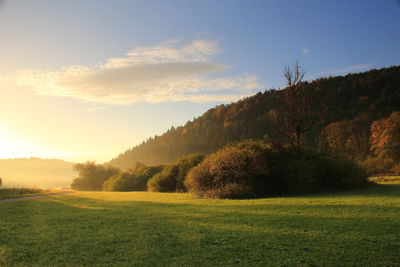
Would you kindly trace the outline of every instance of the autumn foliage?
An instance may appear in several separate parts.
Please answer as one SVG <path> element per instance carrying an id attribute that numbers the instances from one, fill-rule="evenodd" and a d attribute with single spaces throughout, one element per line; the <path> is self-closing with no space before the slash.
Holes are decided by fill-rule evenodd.
<path id="1" fill-rule="evenodd" d="M 74 165 L 74 169 L 78 172 L 78 177 L 74 179 L 71 185 L 72 188 L 77 190 L 98 191 L 102 190 L 103 183 L 112 176 L 120 172 L 120 170 L 114 167 L 107 165 L 101 164 L 97 164 L 93 162 L 86 162 L 84 163 L 79 163 Z"/>
<path id="2" fill-rule="evenodd" d="M 371 126 L 371 134 L 369 140 L 370 142 L 371 156 L 364 161 L 364 165 L 371 174 L 386 174 L 390 173 L 400 175 L 400 112 L 394 112 L 386 118 L 373 122 Z"/>
<path id="3" fill-rule="evenodd" d="M 219 105 L 209 110 L 199 117 L 194 119 L 179 127 L 173 127 L 160 136 L 155 136 L 121 154 L 109 163 L 124 170 L 131 166 L 132 162 L 141 161 L 148 165 L 169 164 L 189 154 L 198 153 L 206 155 L 214 152 L 231 142 L 243 141 L 247 139 L 263 139 L 285 143 L 282 136 L 278 134 L 271 120 L 274 114 L 279 118 L 283 116 L 287 118 L 300 118 L 299 123 L 286 125 L 291 129 L 298 128 L 301 134 L 299 139 L 304 146 L 359 161 L 365 160 L 368 156 L 372 156 L 369 143 L 370 127 L 373 122 L 386 118 L 393 112 L 400 111 L 400 66 L 387 68 L 343 76 L 324 78 L 303 82 L 296 92 L 297 106 L 301 108 L 298 112 L 289 114 L 282 103 L 292 103 L 293 97 L 288 93 L 294 91 L 283 89 L 269 89 L 238 101 L 227 105 Z M 319 115 L 324 110 L 322 121 L 315 125 Z M 282 125 L 288 120 L 278 120 Z M 315 124 L 310 131 L 303 132 Z"/>

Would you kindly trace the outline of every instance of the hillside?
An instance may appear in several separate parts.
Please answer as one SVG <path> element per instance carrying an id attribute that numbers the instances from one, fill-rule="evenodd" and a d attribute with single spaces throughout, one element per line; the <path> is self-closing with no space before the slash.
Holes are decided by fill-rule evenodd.
<path id="1" fill-rule="evenodd" d="M 305 143 L 312 147 L 317 148 L 322 145 L 329 134 L 328 139 L 335 139 L 335 146 L 330 148 L 337 152 L 353 158 L 365 158 L 370 152 L 369 146 L 370 126 L 373 121 L 387 117 L 394 111 L 400 110 L 400 65 L 356 74 L 318 79 L 310 82 L 305 83 L 306 93 L 312 96 L 312 108 L 317 109 L 323 106 L 327 112 L 323 122 L 320 126 L 306 136 Z M 207 154 L 215 151 L 231 141 L 238 141 L 250 138 L 266 138 L 270 140 L 278 138 L 270 122 L 269 115 L 271 111 L 281 112 L 284 90 L 271 89 L 228 105 L 220 105 L 209 110 L 195 120 L 187 122 L 184 126 L 172 128 L 162 135 L 153 137 L 119 155 L 110 162 L 113 166 L 125 169 L 134 162 L 138 161 L 148 164 L 170 163 L 185 155 L 193 153 L 202 153 Z"/>
<path id="2" fill-rule="evenodd" d="M 74 163 L 55 159 L 27 158 L 20 158 L 16 159 L 0 159 L 0 177 L 2 177 L 3 183 L 3 187 L 10 187 L 33 186 L 45 188 L 54 187 L 62 187 L 70 185 L 74 177 L 74 173 L 72 169 Z"/>

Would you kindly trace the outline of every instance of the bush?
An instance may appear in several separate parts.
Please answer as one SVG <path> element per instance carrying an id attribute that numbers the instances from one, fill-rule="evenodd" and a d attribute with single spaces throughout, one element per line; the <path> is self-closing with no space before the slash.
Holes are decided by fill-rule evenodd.
<path id="1" fill-rule="evenodd" d="M 378 157 L 370 157 L 365 160 L 365 161 L 361 162 L 361 164 L 365 169 L 369 175 L 384 175 L 391 174 L 391 169 L 394 168 L 395 164 L 394 160 L 390 158 Z"/>
<path id="2" fill-rule="evenodd" d="M 270 177 L 268 177 L 266 186 L 263 190 L 264 193 L 271 194 L 296 194 L 318 192 L 357 187 L 367 183 L 367 175 L 365 171 L 354 162 L 347 159 L 336 157 L 310 150 L 303 149 L 299 150 L 288 149 L 284 149 L 273 154 L 276 162 L 273 166 Z"/>
<path id="3" fill-rule="evenodd" d="M 198 154 L 193 154 L 185 157 L 181 159 L 177 162 L 178 172 L 176 178 L 176 192 L 188 192 L 184 183 L 188 173 L 192 168 L 196 166 L 204 159 L 204 155 Z"/>
<path id="4" fill-rule="evenodd" d="M 246 141 L 241 143 L 230 145 L 209 156 L 201 163 L 190 171 L 185 183 L 190 192 L 200 197 L 211 198 L 244 198 L 277 195 L 297 194 L 330 190 L 360 186 L 367 183 L 367 176 L 361 168 L 351 161 L 332 157 L 309 150 L 297 150 L 285 148 L 275 150 L 260 141 Z"/>
<path id="5" fill-rule="evenodd" d="M 148 191 L 159 192 L 187 192 L 184 182 L 188 173 L 190 169 L 197 165 L 203 160 L 204 156 L 199 154 L 194 154 L 185 157 L 179 160 L 174 164 L 169 165 L 164 167 L 163 171 L 150 179 L 147 184 Z"/>
<path id="6" fill-rule="evenodd" d="M 254 196 L 257 190 L 255 180 L 261 180 L 261 177 L 267 177 L 270 171 L 265 163 L 266 155 L 269 151 L 269 147 L 261 142 L 245 142 L 234 145 L 230 145 L 220 150 L 206 158 L 202 163 L 192 169 L 189 173 L 185 183 L 190 192 L 202 197 L 211 198 L 238 198 Z"/>
<path id="7" fill-rule="evenodd" d="M 134 175 L 128 172 L 123 172 L 121 173 L 115 174 L 105 181 L 104 182 L 102 187 L 103 191 L 130 191 L 124 189 L 128 186 L 127 185 L 133 176 Z"/>
<path id="8" fill-rule="evenodd" d="M 176 178 L 178 174 L 179 170 L 178 166 L 174 165 L 169 165 L 164 167 L 164 168 L 161 172 L 157 174 L 148 181 L 147 186 L 148 191 L 155 192 L 175 192 L 176 190 L 176 182 L 177 184 Z"/>
<path id="9" fill-rule="evenodd" d="M 84 163 L 74 164 L 74 169 L 79 172 L 79 177 L 73 180 L 71 187 L 76 190 L 82 190 L 95 191 L 102 190 L 102 186 L 105 181 L 112 176 L 119 173 L 119 169 L 106 165 L 96 164 L 93 162 L 88 162 Z"/>
<path id="10" fill-rule="evenodd" d="M 394 166 L 391 171 L 392 171 L 392 174 L 395 175 L 399 176 L 400 174 L 400 164 L 398 164 L 394 165 Z"/>
<path id="11" fill-rule="evenodd" d="M 117 174 L 111 177 L 103 183 L 103 190 L 108 191 L 146 191 L 147 188 L 146 185 L 149 179 L 158 173 L 162 171 L 162 166 L 157 166 L 147 167 L 141 166 L 140 168 L 136 168 L 129 171 Z"/>

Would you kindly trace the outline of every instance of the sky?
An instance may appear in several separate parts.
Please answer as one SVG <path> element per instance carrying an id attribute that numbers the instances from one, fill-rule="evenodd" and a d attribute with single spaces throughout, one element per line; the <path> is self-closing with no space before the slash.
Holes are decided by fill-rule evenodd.
<path id="1" fill-rule="evenodd" d="M 284 88 L 283 67 L 299 59 L 308 80 L 334 75 L 341 75 L 400 64 L 400 2 L 395 0 L 337 0 L 333 1 L 313 0 L 294 1 L 290 0 L 157 0 L 128 1 L 86 0 L 39 0 L 35 1 L 11 0 L 0 1 L 0 158 L 34 157 L 55 158 L 78 162 L 89 160 L 105 162 L 154 135 L 160 135 L 173 126 L 179 126 L 200 115 L 216 105 L 230 103 L 268 88 Z"/>

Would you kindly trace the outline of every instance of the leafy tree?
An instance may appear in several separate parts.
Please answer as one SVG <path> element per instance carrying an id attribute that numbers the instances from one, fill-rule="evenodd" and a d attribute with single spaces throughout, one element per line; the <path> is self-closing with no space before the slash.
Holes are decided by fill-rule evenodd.
<path id="1" fill-rule="evenodd" d="M 178 172 L 176 178 L 176 192 L 187 192 L 184 182 L 186 178 L 189 171 L 194 167 L 201 163 L 204 158 L 204 155 L 200 154 L 192 154 L 185 157 L 178 161 L 176 165 L 178 166 Z"/>
<path id="2" fill-rule="evenodd" d="M 146 191 L 147 189 L 146 185 L 149 179 L 158 173 L 162 171 L 162 166 L 153 166 L 149 167 L 142 167 L 135 170 L 131 170 L 113 175 L 107 180 L 103 184 L 103 190 L 108 191 Z"/>
<path id="3" fill-rule="evenodd" d="M 154 176 L 149 180 L 148 179 L 147 185 L 148 191 L 155 192 L 175 192 L 176 190 L 176 185 L 177 181 L 176 178 L 180 169 L 174 164 L 172 165 L 168 165 L 163 168 L 162 172 L 159 173 Z"/>
<path id="4" fill-rule="evenodd" d="M 370 143 L 371 155 L 361 162 L 371 175 L 392 174 L 396 175 L 400 173 L 400 112 L 394 112 L 386 118 L 374 121 L 371 125 L 371 134 L 369 139 Z"/>
<path id="5" fill-rule="evenodd" d="M 372 152 L 377 156 L 391 158 L 396 161 L 400 163 L 400 112 L 394 112 L 387 118 L 375 121 L 371 126 L 371 135 L 370 139 L 371 147 Z"/>
<path id="6" fill-rule="evenodd" d="M 192 168 L 199 164 L 204 158 L 204 156 L 200 154 L 193 154 L 185 157 L 179 160 L 175 163 L 164 167 L 163 171 L 159 173 L 153 177 L 148 181 L 147 186 L 149 191 L 162 192 L 187 192 L 184 182 L 186 178 L 187 174 L 190 170 Z"/>
<path id="7" fill-rule="evenodd" d="M 364 156 L 368 154 L 369 148 L 369 134 L 368 130 L 369 126 L 369 123 L 359 118 L 352 120 L 345 120 L 334 122 L 326 126 L 321 133 L 319 138 L 321 143 L 320 146 L 325 146 L 321 150 L 328 153 L 331 153 L 349 158 L 354 158 L 357 156 Z"/>
<path id="8" fill-rule="evenodd" d="M 109 165 L 96 164 L 96 163 L 87 161 L 89 162 L 74 164 L 74 170 L 78 172 L 79 176 L 72 181 L 71 188 L 78 190 L 82 190 L 95 191 L 102 190 L 102 186 L 105 181 L 112 176 L 119 173 L 119 169 L 116 168 Z"/>

